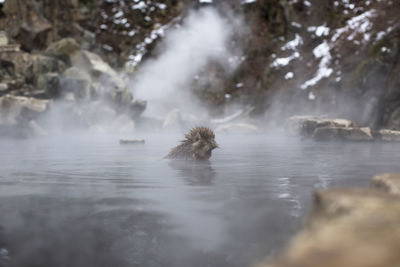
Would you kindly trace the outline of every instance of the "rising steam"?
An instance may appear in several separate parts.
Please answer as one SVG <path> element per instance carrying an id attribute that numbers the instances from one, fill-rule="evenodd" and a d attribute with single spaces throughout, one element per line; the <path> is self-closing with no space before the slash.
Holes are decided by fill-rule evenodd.
<path id="1" fill-rule="evenodd" d="M 191 96 L 190 91 L 190 84 L 194 76 L 212 60 L 223 64 L 228 67 L 228 59 L 231 55 L 228 46 L 228 41 L 233 29 L 231 24 L 216 11 L 212 9 L 204 9 L 190 13 L 181 27 L 174 29 L 167 33 L 166 37 L 158 48 L 162 51 L 161 55 L 157 58 L 146 62 L 140 70 L 137 76 L 137 80 L 133 83 L 132 88 L 135 97 L 141 99 L 146 99 L 149 104 L 145 114 L 153 116 L 162 116 L 174 108 L 181 110 L 183 114 L 192 113 L 198 113 L 199 105 Z"/>

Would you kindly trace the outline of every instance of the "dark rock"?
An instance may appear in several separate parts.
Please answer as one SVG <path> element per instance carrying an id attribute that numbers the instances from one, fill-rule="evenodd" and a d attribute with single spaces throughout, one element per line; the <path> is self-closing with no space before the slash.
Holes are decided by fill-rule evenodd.
<path id="1" fill-rule="evenodd" d="M 72 56 L 78 51 L 79 47 L 78 43 L 72 38 L 65 38 L 60 40 L 49 45 L 45 53 L 49 55 L 57 57 L 64 61 L 64 62 L 71 63 L 72 59 Z"/>
<path id="2" fill-rule="evenodd" d="M 135 100 L 129 104 L 129 110 L 128 112 L 131 118 L 133 119 L 137 119 L 145 110 L 147 106 L 147 101 L 145 101 Z"/>
<path id="3" fill-rule="evenodd" d="M 43 90 L 44 94 L 49 98 L 55 98 L 59 96 L 61 92 L 61 88 L 59 74 L 51 72 L 40 75 L 39 77 L 38 77 L 36 85 L 37 88 Z"/>
<path id="4" fill-rule="evenodd" d="M 63 92 L 73 92 L 76 100 L 87 100 L 91 98 L 92 87 L 91 84 L 91 79 L 89 75 L 85 70 L 79 69 L 75 67 L 71 67 L 66 70 L 63 74 L 60 84 Z"/>

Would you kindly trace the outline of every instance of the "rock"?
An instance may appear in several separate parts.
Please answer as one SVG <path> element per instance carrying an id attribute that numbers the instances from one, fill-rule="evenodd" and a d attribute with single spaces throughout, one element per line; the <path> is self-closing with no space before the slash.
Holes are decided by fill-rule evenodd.
<path id="1" fill-rule="evenodd" d="M 116 72 L 116 71 L 109 66 L 101 57 L 96 54 L 83 50 L 76 54 L 73 59 L 73 65 L 78 66 L 85 69 L 95 78 L 101 79 L 101 81 L 111 87 L 118 88 L 125 88 L 126 85 Z"/>
<path id="2" fill-rule="evenodd" d="M 326 127 L 320 127 L 316 128 L 312 136 L 313 139 L 317 141 L 373 141 L 373 137 L 370 128 L 366 127 L 365 128 L 345 127 L 334 127 L 328 126 Z"/>
<path id="3" fill-rule="evenodd" d="M 120 139 L 120 141 L 119 141 L 121 145 L 134 144 L 144 144 L 145 142 L 145 140 L 143 139 Z"/>
<path id="4" fill-rule="evenodd" d="M 285 127 L 289 132 L 289 133 L 299 135 L 305 137 L 311 137 L 315 130 L 320 127 L 341 127 L 345 128 L 352 127 L 356 127 L 355 123 L 351 121 L 346 119 L 336 118 L 323 118 L 308 116 L 293 116 L 288 118 L 286 122 Z"/>
<path id="5" fill-rule="evenodd" d="M 141 100 L 136 100 L 129 104 L 129 110 L 128 112 L 131 118 L 133 119 L 137 119 L 145 110 L 147 105 L 147 101 Z"/>
<path id="6" fill-rule="evenodd" d="M 50 98 L 54 98 L 59 96 L 61 92 L 61 88 L 59 75 L 57 73 L 49 72 L 50 73 L 41 74 L 38 78 L 36 83 L 36 87 L 39 89 L 44 90 L 44 93 Z"/>
<path id="7" fill-rule="evenodd" d="M 8 90 L 9 88 L 8 84 L 6 83 L 0 83 L 0 93 Z"/>
<path id="8" fill-rule="evenodd" d="M 66 70 L 63 74 L 60 84 L 63 92 L 73 92 L 76 100 L 87 100 L 91 98 L 92 87 L 91 86 L 91 79 L 88 73 L 85 71 L 76 67 L 71 67 Z"/>
<path id="9" fill-rule="evenodd" d="M 399 195 L 400 197 L 400 174 L 384 174 L 382 175 L 374 176 L 371 183 L 371 186 L 377 189 L 382 190 L 391 194 Z"/>
<path id="10" fill-rule="evenodd" d="M 0 124 L 9 124 L 13 125 L 18 123 L 22 123 L 26 121 L 29 121 L 35 118 L 40 114 L 48 110 L 51 101 L 47 100 L 40 100 L 38 99 L 19 96 L 6 95 L 1 97 L 0 98 Z"/>
<path id="11" fill-rule="evenodd" d="M 46 46 L 47 40 L 47 34 L 52 28 L 51 23 L 45 18 L 38 13 L 32 6 L 28 12 L 29 13 L 22 24 L 19 33 L 17 37 L 18 41 L 22 44 L 25 49 L 31 50 L 38 49 L 42 49 Z"/>
<path id="12" fill-rule="evenodd" d="M 50 72 L 63 72 L 65 69 L 65 64 L 55 58 L 50 57 L 41 55 L 37 55 L 33 57 L 32 68 L 32 80 L 35 80 L 39 75 L 44 74 Z"/>
<path id="13" fill-rule="evenodd" d="M 400 107 L 397 107 L 390 115 L 390 116 L 387 123 L 387 127 L 391 129 L 393 129 L 400 130 Z"/>
<path id="14" fill-rule="evenodd" d="M 44 74 L 48 72 L 63 72 L 65 69 L 65 64 L 55 58 L 50 57 L 41 55 L 35 55 L 27 53 L 21 52 L 16 52 L 14 53 L 0 53 L 0 63 L 3 65 L 7 65 L 9 69 L 12 69 L 12 75 L 20 75 L 24 77 L 28 81 L 36 81 L 36 79 L 39 75 Z"/>
<path id="15" fill-rule="evenodd" d="M 57 57 L 64 61 L 68 63 L 70 63 L 72 60 L 73 55 L 78 51 L 79 47 L 78 43 L 72 38 L 65 38 L 60 40 L 49 45 L 47 49 L 46 50 L 46 54 Z"/>
<path id="16" fill-rule="evenodd" d="M 112 103 L 118 110 L 124 110 L 132 103 L 133 97 L 130 91 L 126 88 L 120 88 L 118 89 L 108 90 L 105 94 L 106 99 Z"/>
<path id="17" fill-rule="evenodd" d="M 378 139 L 382 141 L 393 142 L 400 142 L 400 131 L 391 130 L 387 129 L 382 129 L 378 131 Z"/>
<path id="18" fill-rule="evenodd" d="M 0 46 L 7 45 L 8 45 L 9 41 L 7 35 L 5 31 L 0 31 Z"/>
<path id="19" fill-rule="evenodd" d="M 217 132 L 232 133 L 247 133 L 245 134 L 252 133 L 259 133 L 260 131 L 260 129 L 256 126 L 251 124 L 245 123 L 226 123 L 228 124 L 223 124 L 217 127 L 215 130 L 216 134 Z"/>
<path id="20" fill-rule="evenodd" d="M 169 112 L 168 113 L 165 118 L 163 124 L 163 129 L 175 130 L 184 128 L 183 127 L 183 120 L 181 114 L 179 110 L 175 108 Z"/>
<path id="21" fill-rule="evenodd" d="M 281 257 L 271 263 L 260 264 L 257 266 L 284 267 L 302 266 L 313 267 L 340 267 L 344 266 L 359 267 L 366 267 L 397 266 L 400 262 L 400 231 L 398 231 L 400 219 L 400 198 L 386 193 L 370 189 L 336 189 L 316 193 L 311 214 L 303 230 L 294 237 Z"/>

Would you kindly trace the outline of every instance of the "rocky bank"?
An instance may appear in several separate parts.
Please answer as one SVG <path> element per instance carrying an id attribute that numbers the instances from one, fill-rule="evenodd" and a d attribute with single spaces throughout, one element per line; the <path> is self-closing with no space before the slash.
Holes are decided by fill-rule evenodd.
<path id="1" fill-rule="evenodd" d="M 346 266 L 359 267 L 398 266 L 400 262 L 400 256 L 398 252 L 400 248 L 400 234 L 398 225 L 400 221 L 400 174 L 387 174 L 374 177 L 369 188 L 334 189 L 323 191 L 319 191 L 314 194 L 313 208 L 302 230 L 293 238 L 284 252 L 274 261 L 267 263 L 262 263 L 255 266 L 276 267 L 324 266 L 331 267 Z"/>
<path id="2" fill-rule="evenodd" d="M 134 75 L 147 60 L 158 56 L 159 50 L 154 49 L 167 33 L 169 28 L 179 26 L 190 11 L 206 7 L 214 8 L 223 16 L 240 18 L 244 25 L 236 27 L 231 37 L 230 50 L 239 52 L 231 60 L 239 61 L 234 71 L 228 71 L 217 62 L 211 62 L 193 78 L 190 89 L 196 97 L 203 102 L 211 116 L 222 117 L 236 113 L 234 107 L 251 107 L 248 117 L 280 126 L 285 118 L 300 114 L 325 114 L 329 117 L 340 117 L 349 119 L 363 127 L 370 127 L 373 132 L 381 129 L 400 130 L 400 82 L 398 77 L 400 49 L 400 23 L 398 17 L 400 6 L 396 1 L 316 0 L 194 1 L 170 0 L 166 1 L 148 0 L 137 1 L 119 0 L 58 0 L 37 2 L 32 0 L 5 0 L 0 6 L 1 49 L 0 95 L 26 96 L 38 99 L 78 101 L 88 100 L 108 102 L 103 114 L 125 115 L 132 120 L 146 107 L 142 101 L 134 102 L 131 94 L 124 89 L 128 76 Z M 70 113 L 86 114 L 92 104 L 87 104 Z M 111 84 L 104 89 L 104 76 L 111 77 Z M 82 125 L 87 124 L 88 118 L 75 120 Z M 154 120 L 156 126 L 162 129 L 162 122 Z M 80 60 L 72 60 L 76 51 Z M 117 76 L 122 71 L 124 78 Z"/>

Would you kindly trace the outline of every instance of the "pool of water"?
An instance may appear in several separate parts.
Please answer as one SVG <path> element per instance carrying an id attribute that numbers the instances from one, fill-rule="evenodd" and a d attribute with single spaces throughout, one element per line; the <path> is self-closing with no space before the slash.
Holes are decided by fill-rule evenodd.
<path id="1" fill-rule="evenodd" d="M 182 135 L 138 135 L 147 141 L 142 145 L 119 145 L 119 136 L 98 136 L 78 135 L 61 138 L 52 138 L 33 140 L 0 140 L 0 266 L 108 266 L 160 266 L 164 267 L 211 266 L 247 266 L 273 255 L 282 248 L 299 227 L 310 206 L 312 193 L 316 189 L 347 186 L 367 186 L 373 175 L 385 172 L 400 172 L 399 158 L 400 145 L 384 143 L 324 143 L 306 142 L 275 135 L 216 135 L 220 148 L 215 151 L 210 161 L 205 163 L 196 163 L 165 160 L 163 156 L 181 139 Z"/>

